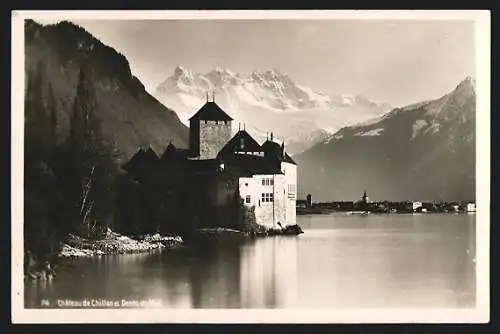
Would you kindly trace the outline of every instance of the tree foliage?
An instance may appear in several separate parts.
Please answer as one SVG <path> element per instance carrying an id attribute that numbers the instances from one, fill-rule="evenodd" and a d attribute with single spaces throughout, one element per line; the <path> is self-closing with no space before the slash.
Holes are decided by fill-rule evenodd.
<path id="1" fill-rule="evenodd" d="M 94 80 L 92 68 L 84 65 L 80 72 L 77 92 L 74 100 L 72 117 L 70 121 L 70 134 L 67 141 L 61 144 L 57 144 L 57 104 L 51 85 L 44 85 L 43 68 L 39 68 L 34 77 L 27 76 L 25 111 L 26 118 L 25 125 L 25 213 L 24 230 L 26 254 L 40 264 L 47 260 L 51 260 L 59 250 L 62 240 L 70 233 L 77 233 L 89 237 L 100 238 L 111 224 L 114 208 L 114 196 L 116 168 L 113 158 L 113 150 L 105 146 L 101 133 L 99 121 L 95 114 L 97 102 L 93 84 Z"/>

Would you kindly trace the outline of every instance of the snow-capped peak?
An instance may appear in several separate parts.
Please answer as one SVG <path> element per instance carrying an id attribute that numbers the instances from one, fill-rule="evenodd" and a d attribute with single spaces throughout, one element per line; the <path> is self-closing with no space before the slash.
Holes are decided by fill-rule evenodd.
<path id="1" fill-rule="evenodd" d="M 365 120 L 381 113 L 383 108 L 363 96 L 354 94 L 334 96 L 330 96 L 295 82 L 289 75 L 280 69 L 262 69 L 244 73 L 236 73 L 225 67 L 219 66 L 203 73 L 192 71 L 182 66 L 176 66 L 173 74 L 158 86 L 155 95 L 159 101 L 176 111 L 180 119 L 187 125 L 188 119 L 206 102 L 207 92 L 215 91 L 215 98 L 218 104 L 234 118 L 265 131 L 274 131 L 277 136 L 287 140 L 312 142 L 326 137 L 325 129 L 337 129 L 349 122 Z"/>
<path id="2" fill-rule="evenodd" d="M 173 75 L 159 85 L 156 91 L 162 94 L 176 94 L 180 92 L 199 97 L 203 97 L 207 89 L 214 89 L 218 91 L 218 95 L 223 95 L 247 102 L 252 105 L 256 105 L 279 111 L 294 111 L 313 108 L 322 108 L 326 110 L 331 108 L 331 102 L 329 97 L 297 84 L 285 73 L 278 69 L 269 69 L 241 74 L 236 74 L 228 68 L 218 67 L 203 74 L 193 72 L 181 66 L 176 66 Z"/>
<path id="3" fill-rule="evenodd" d="M 174 77 L 177 78 L 181 77 L 182 76 L 191 77 L 193 76 L 192 72 L 188 69 L 187 69 L 182 66 L 178 65 L 174 70 Z"/>
<path id="4" fill-rule="evenodd" d="M 213 71 L 223 74 L 233 76 L 235 75 L 230 69 L 222 67 L 216 67 Z"/>
<path id="5" fill-rule="evenodd" d="M 469 87 L 473 89 L 474 91 L 476 88 L 476 82 L 475 78 L 471 75 L 468 75 L 458 84 L 457 89 L 461 88 L 462 87 Z"/>

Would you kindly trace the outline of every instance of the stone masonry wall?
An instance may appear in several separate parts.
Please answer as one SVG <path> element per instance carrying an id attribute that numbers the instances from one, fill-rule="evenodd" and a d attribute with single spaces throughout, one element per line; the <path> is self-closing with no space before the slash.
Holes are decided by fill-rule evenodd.
<path id="1" fill-rule="evenodd" d="M 200 159 L 212 159 L 216 157 L 218 153 L 231 138 L 232 132 L 231 124 L 229 121 L 225 125 L 223 121 L 207 121 L 207 123 L 204 121 L 200 121 Z"/>

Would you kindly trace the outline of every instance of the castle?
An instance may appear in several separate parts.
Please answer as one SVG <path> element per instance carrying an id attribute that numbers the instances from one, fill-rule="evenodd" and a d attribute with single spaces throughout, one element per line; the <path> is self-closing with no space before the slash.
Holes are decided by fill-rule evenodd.
<path id="1" fill-rule="evenodd" d="M 244 129 L 239 129 L 233 136 L 232 125 L 233 119 L 213 101 L 207 101 L 189 120 L 189 149 L 176 148 L 171 142 L 160 158 L 149 148 L 149 153 L 143 150 L 134 156 L 128 164 L 128 170 L 133 170 L 138 163 L 135 158 L 142 152 L 141 164 L 147 159 L 160 165 L 158 180 L 169 174 L 182 173 L 184 182 L 189 189 L 188 199 L 191 212 L 206 211 L 217 212 L 217 208 L 226 207 L 235 203 L 233 199 L 237 196 L 240 203 L 253 212 L 257 224 L 270 228 L 278 228 L 296 224 L 297 165 L 285 151 L 284 142 L 280 145 L 274 141 L 272 135 L 261 145 Z M 221 218 L 215 214 L 209 220 L 230 220 L 234 218 Z M 207 206 L 215 209 L 207 210 Z"/>

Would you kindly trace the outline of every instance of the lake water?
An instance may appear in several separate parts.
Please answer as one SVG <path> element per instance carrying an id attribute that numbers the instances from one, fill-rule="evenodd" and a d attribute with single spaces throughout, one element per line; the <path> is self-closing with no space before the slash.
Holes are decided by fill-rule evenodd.
<path id="1" fill-rule="evenodd" d="M 459 214 L 372 215 L 366 216 L 335 214 L 325 215 L 298 216 L 298 223 L 306 233 L 296 236 L 283 236 L 264 238 L 243 243 L 222 243 L 147 254 L 122 255 L 76 260 L 71 266 L 63 267 L 52 282 L 25 283 L 25 307 L 39 307 L 43 304 L 55 307 L 74 302 L 76 306 L 85 301 L 104 306 L 114 302 L 127 306 L 138 306 L 133 301 L 144 302 L 143 306 L 173 308 L 453 308 L 475 307 L 475 215 Z"/>

